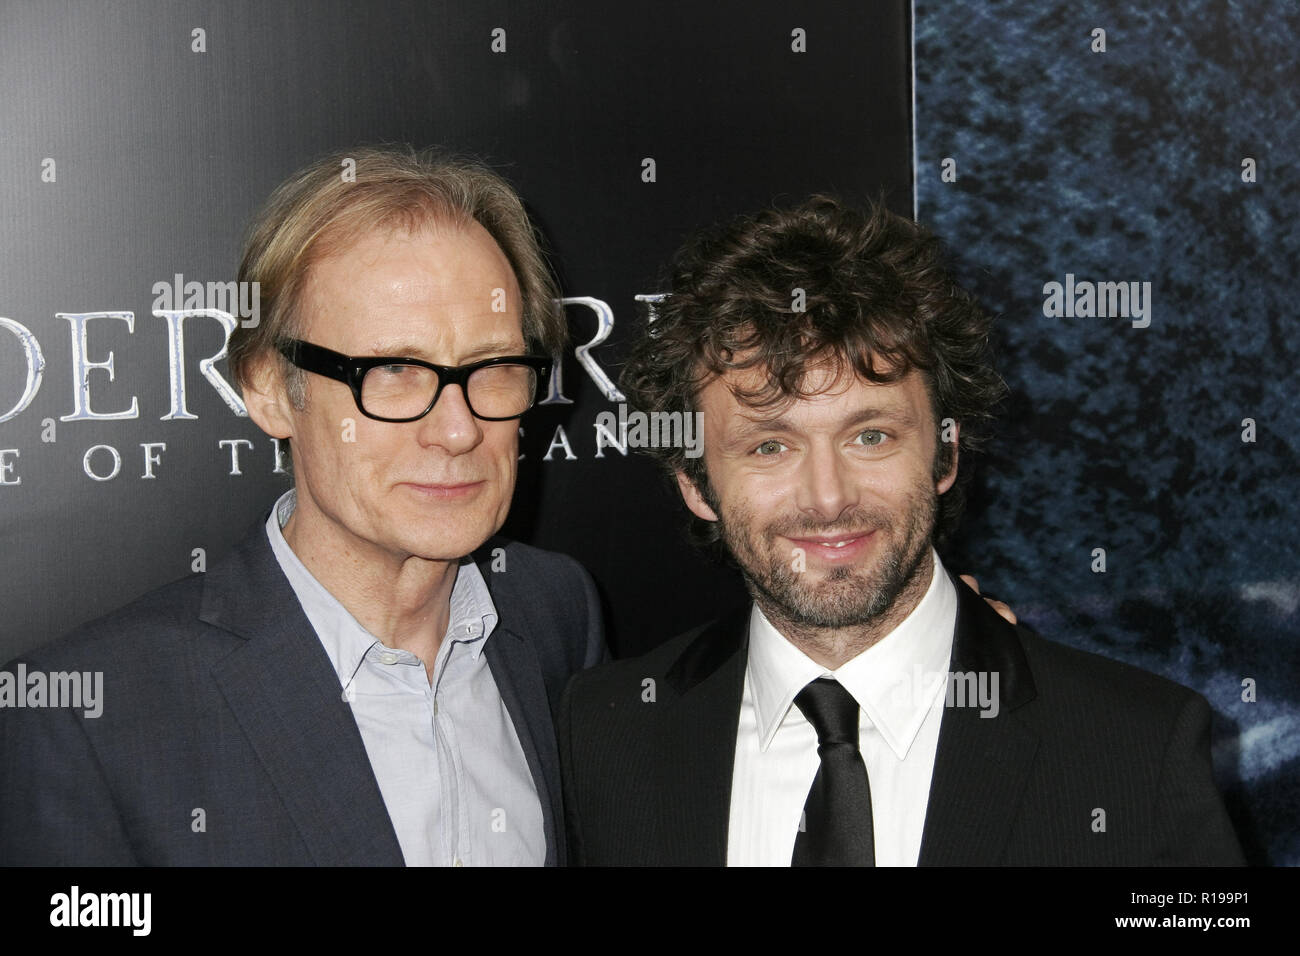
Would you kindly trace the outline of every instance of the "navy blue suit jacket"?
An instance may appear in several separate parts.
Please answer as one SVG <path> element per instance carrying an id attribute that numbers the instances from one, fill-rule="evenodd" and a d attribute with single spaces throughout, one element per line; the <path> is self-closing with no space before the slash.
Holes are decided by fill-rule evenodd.
<path id="1" fill-rule="evenodd" d="M 103 714 L 95 719 L 73 709 L 0 708 L 0 863 L 62 865 L 402 865 L 404 860 L 360 735 L 336 673 L 278 564 L 260 523 L 228 557 L 205 573 L 179 580 L 22 658 L 28 670 L 103 672 Z M 542 803 L 548 865 L 564 865 L 563 810 L 553 713 L 569 676 L 605 656 L 600 605 L 589 574 L 568 557 L 495 538 L 480 551 L 480 567 L 500 618 L 484 649 L 490 668 L 519 737 Z M 504 547 L 505 571 L 492 572 L 491 551 Z"/>

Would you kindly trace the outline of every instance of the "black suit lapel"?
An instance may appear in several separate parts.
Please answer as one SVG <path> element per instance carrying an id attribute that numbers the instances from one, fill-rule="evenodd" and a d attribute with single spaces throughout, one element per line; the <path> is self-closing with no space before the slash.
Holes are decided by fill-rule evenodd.
<path id="1" fill-rule="evenodd" d="M 662 708 L 665 772 L 661 777 L 663 818 L 657 836 L 672 848 L 670 863 L 691 866 L 722 866 L 726 865 L 732 781 L 737 732 L 747 661 L 749 608 L 745 608 L 708 625 L 686 648 L 664 677 L 673 698 L 669 707 Z"/>
<path id="2" fill-rule="evenodd" d="M 342 698 L 339 679 L 271 550 L 264 529 L 259 525 L 228 559 L 211 569 L 205 582 L 200 619 L 246 638 L 248 642 L 212 667 L 213 677 L 276 787 L 315 863 L 322 865 L 403 865 L 404 859 L 350 707 Z"/>
<path id="3" fill-rule="evenodd" d="M 1038 738 L 1014 716 L 1014 710 L 1034 698 L 1036 691 L 1026 658 L 1013 628 L 958 579 L 953 579 L 959 598 L 951 672 L 998 675 L 996 717 L 982 717 L 979 706 L 947 706 L 942 719 L 919 861 L 920 865 L 997 865 L 1014 821 L 1020 796 L 1038 745 Z"/>

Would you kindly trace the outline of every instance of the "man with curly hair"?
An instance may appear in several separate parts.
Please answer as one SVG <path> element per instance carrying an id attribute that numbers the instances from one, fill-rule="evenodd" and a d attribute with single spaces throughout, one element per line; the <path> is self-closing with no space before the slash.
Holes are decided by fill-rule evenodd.
<path id="1" fill-rule="evenodd" d="M 1210 774 L 1208 705 L 1201 696 L 1152 674 L 1061 646 L 1004 620 L 946 570 L 936 550 L 958 521 L 970 460 L 1005 389 L 988 358 L 989 319 L 946 273 L 934 235 L 878 205 L 861 212 L 826 196 L 792 208 L 768 210 L 699 235 L 678 254 L 670 294 L 630 358 L 622 385 L 640 411 L 702 415 L 703 456 L 672 447 L 652 449 L 680 488 L 700 543 L 723 550 L 739 565 L 754 603 L 741 614 L 705 624 L 644 656 L 575 675 L 562 705 L 560 730 L 571 860 L 584 864 L 719 865 L 1124 865 L 1241 863 L 1241 852 Z"/>

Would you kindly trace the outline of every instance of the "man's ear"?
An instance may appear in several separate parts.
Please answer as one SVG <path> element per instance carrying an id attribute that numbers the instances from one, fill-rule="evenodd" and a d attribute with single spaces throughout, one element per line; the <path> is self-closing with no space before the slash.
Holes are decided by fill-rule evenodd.
<path id="1" fill-rule="evenodd" d="M 712 507 L 706 501 L 694 482 L 687 476 L 683 470 L 679 469 L 675 473 L 676 480 L 685 503 L 692 513 L 703 520 L 710 521 L 718 521 L 718 516 Z"/>
<path id="2" fill-rule="evenodd" d="M 958 472 L 959 454 L 959 434 L 960 424 L 954 421 L 951 425 L 940 426 L 940 442 L 951 445 L 951 458 L 949 471 L 936 483 L 936 492 L 940 495 L 944 494 L 953 486 Z"/>
<path id="3" fill-rule="evenodd" d="M 290 440 L 293 436 L 293 410 L 276 356 L 270 353 L 264 353 L 251 362 L 242 390 L 244 402 L 250 417 L 259 428 L 272 437 Z"/>

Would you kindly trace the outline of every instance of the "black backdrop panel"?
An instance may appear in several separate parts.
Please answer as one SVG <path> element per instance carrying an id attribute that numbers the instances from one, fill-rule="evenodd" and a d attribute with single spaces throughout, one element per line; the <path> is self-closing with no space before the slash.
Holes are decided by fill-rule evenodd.
<path id="1" fill-rule="evenodd" d="M 613 311 L 613 334 L 590 355 L 614 379 L 631 330 L 646 319 L 634 296 L 660 291 L 663 265 L 686 231 L 699 223 L 821 189 L 860 199 L 883 191 L 894 209 L 912 210 L 909 5 L 780 2 L 694 3 L 293 3 L 10 4 L 0 15 L 0 207 L 5 235 L 0 277 L 0 574 L 3 580 L 0 661 L 220 557 L 286 486 L 269 439 L 231 409 L 198 365 L 223 347 L 224 331 L 215 319 L 191 318 L 184 327 L 185 418 L 177 417 L 167 322 L 153 315 L 156 282 L 232 280 L 243 226 L 273 186 L 316 154 L 377 140 L 443 146 L 484 158 L 519 187 L 548 237 L 566 296 L 597 298 Z M 573 554 L 593 571 L 606 600 L 615 652 L 645 649 L 743 597 L 733 573 L 709 564 L 684 542 L 682 510 L 648 461 L 596 446 L 595 416 L 616 406 L 569 351 L 562 371 L 567 404 L 546 405 L 526 419 L 520 485 L 507 531 L 527 541 Z M 88 372 L 89 411 L 130 417 L 75 419 L 74 321 L 58 314 L 130 313 L 85 320 L 86 361 L 114 363 Z M 575 346 L 596 335 L 596 311 L 580 304 L 569 309 Z M 504 30 L 505 51 L 492 51 L 495 30 Z M 654 159 L 654 182 L 643 181 L 644 160 Z"/>

